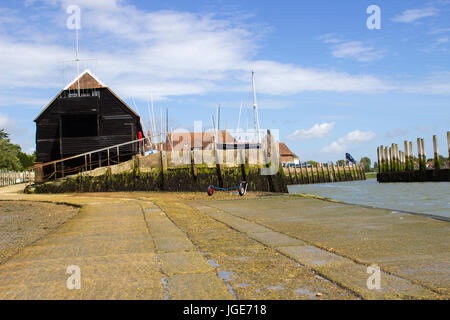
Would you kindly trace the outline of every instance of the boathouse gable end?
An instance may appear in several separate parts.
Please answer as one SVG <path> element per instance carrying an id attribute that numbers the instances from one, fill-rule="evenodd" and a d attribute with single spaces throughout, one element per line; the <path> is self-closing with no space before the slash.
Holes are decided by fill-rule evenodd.
<path id="1" fill-rule="evenodd" d="M 48 162 L 130 141 L 137 139 L 139 131 L 142 132 L 140 117 L 111 90 L 93 76 L 89 71 L 85 71 L 79 78 L 79 91 L 78 87 L 78 79 L 74 80 L 60 92 L 38 116 L 35 120 L 36 124 L 36 144 L 37 162 Z M 131 157 L 138 150 L 128 150 L 127 156 Z"/>

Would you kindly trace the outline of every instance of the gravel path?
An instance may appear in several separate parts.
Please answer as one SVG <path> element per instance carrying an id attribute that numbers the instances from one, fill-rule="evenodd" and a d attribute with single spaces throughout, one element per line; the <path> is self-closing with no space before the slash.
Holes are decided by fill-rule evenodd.
<path id="1" fill-rule="evenodd" d="M 67 220 L 77 214 L 79 209 L 71 206 L 37 202 L 25 201 L 0 201 L 0 264 L 4 262 L 17 253 L 23 248 L 43 237 L 57 228 Z"/>

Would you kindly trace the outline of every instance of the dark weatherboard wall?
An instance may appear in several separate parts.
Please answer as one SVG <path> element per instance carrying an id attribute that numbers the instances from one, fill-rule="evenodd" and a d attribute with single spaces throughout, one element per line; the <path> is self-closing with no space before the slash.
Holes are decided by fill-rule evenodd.
<path id="1" fill-rule="evenodd" d="M 134 140 L 138 139 L 138 132 L 142 130 L 139 116 L 108 88 L 97 83 L 93 88 L 86 88 L 86 83 L 92 83 L 92 76 L 85 73 L 84 77 L 89 77 L 88 81 L 84 81 L 80 94 L 70 86 L 60 92 L 56 98 L 47 106 L 35 120 L 36 124 L 36 144 L 37 162 L 44 163 Z M 120 148 L 121 157 L 125 160 L 138 152 L 137 147 L 130 145 Z M 83 75 L 79 81 L 84 79 Z"/>

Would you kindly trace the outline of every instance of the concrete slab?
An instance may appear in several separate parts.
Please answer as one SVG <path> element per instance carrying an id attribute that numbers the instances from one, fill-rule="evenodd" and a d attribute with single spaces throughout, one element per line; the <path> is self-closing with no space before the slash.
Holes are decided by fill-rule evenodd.
<path id="1" fill-rule="evenodd" d="M 249 233 L 249 236 L 267 245 L 272 247 L 291 246 L 299 246 L 306 245 L 306 243 L 305 242 L 288 236 L 284 234 L 278 232 L 270 231 L 271 232 L 255 233 Z"/>
<path id="2" fill-rule="evenodd" d="M 270 232 L 271 230 L 260 225 L 243 219 L 241 218 L 229 215 L 222 215 L 220 216 L 215 216 L 216 219 L 240 231 L 240 232 L 251 233 L 259 233 Z"/>
<path id="3" fill-rule="evenodd" d="M 185 235 L 181 235 L 183 236 L 172 237 L 174 236 L 162 237 L 154 238 L 155 245 L 158 252 L 170 252 L 187 251 L 191 251 L 195 250 L 195 246 L 189 240 Z"/>
<path id="4" fill-rule="evenodd" d="M 190 251 L 192 252 L 176 252 L 162 253 L 158 255 L 159 261 L 161 262 L 161 266 L 163 273 L 170 275 L 178 274 L 195 273 L 199 273 L 212 272 L 213 268 L 207 262 L 199 252 Z"/>
<path id="5" fill-rule="evenodd" d="M 217 277 L 215 273 L 205 273 L 201 274 L 181 274 L 170 276 L 168 279 L 168 291 L 170 299 L 183 300 L 206 300 L 204 299 L 213 300 L 230 300 L 234 299 L 233 295 L 229 292 L 227 287 L 224 282 Z"/>
<path id="6" fill-rule="evenodd" d="M 318 248 L 313 246 L 305 245 L 300 246 L 277 247 L 277 250 L 289 256 L 304 265 L 311 266 L 320 266 L 330 264 L 339 264 L 347 261 L 348 259 L 342 257 Z"/>

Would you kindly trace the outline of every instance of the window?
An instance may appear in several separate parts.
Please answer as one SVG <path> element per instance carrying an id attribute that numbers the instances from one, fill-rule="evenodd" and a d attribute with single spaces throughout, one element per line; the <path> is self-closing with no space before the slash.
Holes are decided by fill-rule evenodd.
<path id="1" fill-rule="evenodd" d="M 97 124 L 97 115 L 73 115 L 69 116 L 64 116 L 62 119 L 62 138 L 77 137 L 89 137 L 98 135 Z"/>

